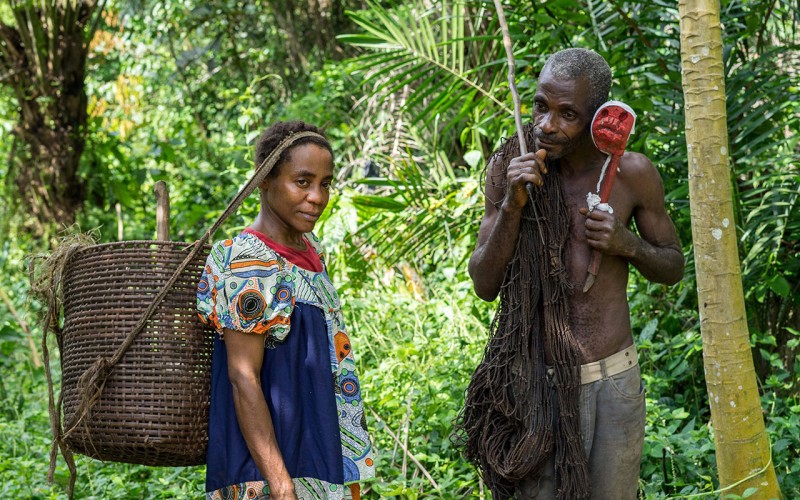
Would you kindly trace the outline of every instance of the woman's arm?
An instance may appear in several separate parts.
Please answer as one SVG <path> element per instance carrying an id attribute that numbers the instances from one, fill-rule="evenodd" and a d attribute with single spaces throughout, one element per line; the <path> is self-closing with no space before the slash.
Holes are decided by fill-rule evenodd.
<path id="1" fill-rule="evenodd" d="M 287 470 L 277 443 L 270 413 L 260 384 L 260 373 L 263 361 L 264 347 L 264 336 L 225 329 L 224 336 L 227 351 L 228 373 L 232 385 L 235 410 L 241 431 L 256 465 L 269 484 L 271 497 L 278 499 L 296 499 L 292 480 Z"/>

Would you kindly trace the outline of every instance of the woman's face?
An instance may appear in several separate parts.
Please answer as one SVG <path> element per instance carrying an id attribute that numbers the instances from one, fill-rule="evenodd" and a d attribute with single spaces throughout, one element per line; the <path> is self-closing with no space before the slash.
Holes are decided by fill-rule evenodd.
<path id="1" fill-rule="evenodd" d="M 270 222 L 276 225 L 274 237 L 282 234 L 293 239 L 314 229 L 316 222 L 329 202 L 331 184 L 333 177 L 333 158 L 327 149 L 316 144 L 307 143 L 294 147 L 290 150 L 289 159 L 279 166 L 277 176 L 268 176 L 264 183 L 266 207 Z"/>

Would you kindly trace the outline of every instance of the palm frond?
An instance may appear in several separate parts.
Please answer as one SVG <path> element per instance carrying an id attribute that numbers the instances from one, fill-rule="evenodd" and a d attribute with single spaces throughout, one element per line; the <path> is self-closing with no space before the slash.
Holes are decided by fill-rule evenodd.
<path id="1" fill-rule="evenodd" d="M 365 73 L 367 81 L 384 78 L 384 83 L 371 91 L 383 98 L 407 86 L 413 88 L 403 110 L 409 112 L 412 124 L 429 125 L 438 115 L 445 129 L 464 114 L 453 111 L 462 109 L 465 103 L 475 105 L 480 101 L 489 102 L 486 106 L 511 117 L 512 111 L 505 97 L 501 96 L 502 78 L 498 78 L 494 66 L 502 61 L 496 37 L 468 36 L 466 32 L 475 29 L 467 24 L 472 20 L 484 26 L 488 21 L 482 12 L 470 16 L 468 5 L 464 0 L 437 3 L 428 9 L 420 0 L 416 0 L 406 7 L 399 7 L 390 11 L 375 3 L 369 2 L 369 10 L 347 13 L 364 32 L 356 35 L 343 35 L 338 38 L 350 44 L 378 52 L 379 56 L 368 53 L 355 61 L 360 70 Z M 482 62 L 481 66 L 470 67 L 467 55 L 468 47 L 483 52 L 490 46 L 494 55 L 490 63 Z"/>

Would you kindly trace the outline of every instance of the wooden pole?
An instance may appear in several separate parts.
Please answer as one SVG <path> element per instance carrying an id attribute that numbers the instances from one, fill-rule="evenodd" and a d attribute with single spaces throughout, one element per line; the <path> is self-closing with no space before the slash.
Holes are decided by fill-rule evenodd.
<path id="1" fill-rule="evenodd" d="M 514 113 L 515 121 L 520 147 L 520 154 L 523 155 L 527 154 L 527 146 L 524 135 L 521 114 L 521 105 L 519 96 L 515 82 L 515 62 L 513 52 L 513 48 L 508 27 L 501 2 L 501 0 L 494 0 L 494 2 L 502 34 L 503 41 L 508 61 L 508 82 L 514 105 Z"/>
<path id="2" fill-rule="evenodd" d="M 502 6 L 501 0 L 494 0 L 495 7 L 501 29 L 502 36 L 507 58 L 508 66 L 508 82 L 514 105 L 514 115 L 520 150 L 520 155 L 525 155 L 528 151 L 522 124 L 520 99 L 515 82 L 515 63 L 512 44 L 507 23 Z M 533 202 L 533 184 L 527 183 L 526 188 L 541 242 L 544 246 L 544 237 L 536 206 Z"/>
<path id="3" fill-rule="evenodd" d="M 166 183 L 163 181 L 158 181 L 155 186 L 154 191 L 156 195 L 157 205 L 157 212 L 156 216 L 157 222 L 157 240 L 162 241 L 170 241 L 169 215 L 170 215 L 169 195 Z"/>
<path id="4" fill-rule="evenodd" d="M 121 204 L 116 202 L 115 206 L 117 221 L 118 241 L 123 241 L 124 237 L 124 229 L 122 215 Z"/>

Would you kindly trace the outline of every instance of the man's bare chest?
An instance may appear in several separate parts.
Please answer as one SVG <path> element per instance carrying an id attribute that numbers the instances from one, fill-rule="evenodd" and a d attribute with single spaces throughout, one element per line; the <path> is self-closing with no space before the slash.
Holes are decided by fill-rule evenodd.
<path id="1" fill-rule="evenodd" d="M 583 208 L 588 209 L 587 194 L 592 193 L 597 193 L 597 188 L 599 172 L 594 172 L 578 177 L 562 179 L 562 192 L 570 217 L 573 226 L 583 227 L 586 218 L 579 210 Z M 614 214 L 627 226 L 631 220 L 634 204 L 634 197 L 630 191 L 629 183 L 618 174 L 609 199 L 608 203 L 612 208 Z"/>
<path id="2" fill-rule="evenodd" d="M 567 246 L 570 281 L 583 283 L 591 253 L 591 248 L 587 242 L 586 231 L 586 224 L 587 216 L 581 213 L 581 209 L 588 209 L 587 193 L 596 193 L 599 172 L 592 175 L 562 179 L 562 193 L 570 221 L 568 246 Z M 633 204 L 631 197 L 627 192 L 628 188 L 627 183 L 616 180 L 609 202 L 615 215 L 624 225 L 628 226 L 632 216 Z"/>

